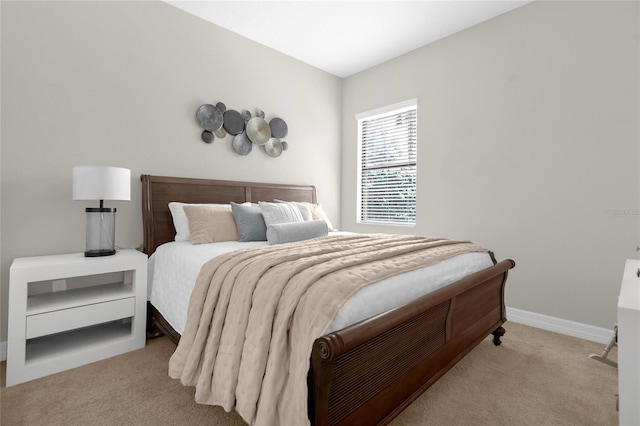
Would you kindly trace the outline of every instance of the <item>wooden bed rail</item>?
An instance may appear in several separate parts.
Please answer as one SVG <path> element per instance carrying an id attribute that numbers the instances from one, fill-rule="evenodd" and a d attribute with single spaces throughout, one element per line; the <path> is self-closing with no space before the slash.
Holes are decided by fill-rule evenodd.
<path id="1" fill-rule="evenodd" d="M 500 344 L 499 335 L 503 334 L 502 324 L 506 321 L 504 291 L 508 270 L 516 266 L 513 260 L 505 260 L 490 268 L 477 272 L 451 285 L 424 296 L 406 305 L 316 339 L 311 355 L 310 390 L 310 415 L 314 425 L 354 424 L 385 424 L 415 399 L 474 347 L 490 334 L 494 333 L 494 344 Z"/>
<path id="2" fill-rule="evenodd" d="M 321 337 L 316 340 L 316 344 L 321 347 L 317 348 L 329 358 L 339 356 L 373 337 L 390 330 L 405 322 L 424 310 L 448 300 L 461 293 L 507 271 L 515 266 L 515 261 L 507 259 L 490 268 L 478 272 L 464 278 L 453 285 L 435 291 L 415 300 L 410 304 L 370 318 L 359 323 Z"/>

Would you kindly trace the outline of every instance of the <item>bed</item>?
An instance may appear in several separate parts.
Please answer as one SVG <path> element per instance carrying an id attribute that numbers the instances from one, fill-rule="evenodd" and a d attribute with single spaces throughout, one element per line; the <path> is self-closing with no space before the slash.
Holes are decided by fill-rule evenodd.
<path id="1" fill-rule="evenodd" d="M 508 271 L 516 265 L 511 259 L 497 262 L 491 253 L 491 265 L 410 302 L 316 338 L 309 356 L 308 387 L 308 417 L 314 425 L 357 424 L 386 424 L 398 414 L 486 337 L 492 334 L 494 345 L 500 345 L 506 319 L 504 292 Z M 162 244 L 173 241 L 175 232 L 168 202 L 201 203 L 237 203 L 279 200 L 317 203 L 315 187 L 306 185 L 287 185 L 141 175 L 144 238 L 143 251 L 151 256 Z M 148 312 L 150 328 L 159 330 L 177 343 L 181 335 L 151 302 Z"/>

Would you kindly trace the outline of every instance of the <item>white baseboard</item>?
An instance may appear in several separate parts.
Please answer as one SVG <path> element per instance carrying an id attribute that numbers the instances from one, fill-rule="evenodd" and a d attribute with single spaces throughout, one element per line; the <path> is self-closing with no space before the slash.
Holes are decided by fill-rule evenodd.
<path id="1" fill-rule="evenodd" d="M 572 321 L 540 314 L 513 308 L 507 307 L 507 316 L 508 320 L 518 323 L 583 339 L 604 344 L 608 343 L 614 333 L 613 326 L 609 329 L 589 325 Z"/>
<path id="2" fill-rule="evenodd" d="M 508 320 L 518 323 L 575 337 L 604 344 L 608 343 L 613 335 L 613 324 L 611 329 L 602 328 L 572 321 L 526 311 L 520 309 L 507 307 L 507 316 Z M 7 342 L 0 342 L 0 361 L 6 361 Z"/>

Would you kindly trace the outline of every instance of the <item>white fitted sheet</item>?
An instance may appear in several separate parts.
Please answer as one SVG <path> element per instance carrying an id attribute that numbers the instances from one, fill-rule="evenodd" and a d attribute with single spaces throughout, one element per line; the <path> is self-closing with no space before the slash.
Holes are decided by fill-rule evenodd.
<path id="1" fill-rule="evenodd" d="M 493 265 L 490 255 L 485 252 L 473 252 L 457 256 L 426 267 L 374 283 L 359 290 L 341 309 L 325 333 L 335 331 L 357 322 L 407 303 L 416 298 L 443 287 L 473 273 Z M 155 306 L 174 329 L 181 334 L 184 330 L 190 295 L 201 268 L 207 261 L 216 256 L 230 251 L 268 245 L 264 242 L 229 242 L 195 245 L 188 242 L 171 242 L 159 246 L 149 260 L 149 276 L 148 300 Z"/>

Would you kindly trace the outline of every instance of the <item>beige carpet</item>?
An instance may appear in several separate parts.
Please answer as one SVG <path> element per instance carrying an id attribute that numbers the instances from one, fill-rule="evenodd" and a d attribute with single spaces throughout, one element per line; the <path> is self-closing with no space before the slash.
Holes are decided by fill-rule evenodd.
<path id="1" fill-rule="evenodd" d="M 489 339 L 484 341 L 393 421 L 392 425 L 615 425 L 619 422 L 616 409 L 617 369 L 589 359 L 589 353 L 602 351 L 603 345 L 508 322 L 505 326 L 507 332 L 500 347 L 494 347 Z M 4 362 L 2 381 L 0 419 L 3 426 L 34 425 L 244 425 L 236 413 L 226 413 L 221 408 L 198 405 L 193 401 L 193 388 L 185 388 L 166 374 L 168 360 L 175 346 L 165 337 L 149 341 L 146 348 L 99 362 L 8 388 L 4 387 Z M 616 360 L 615 348 L 608 358 Z"/>

